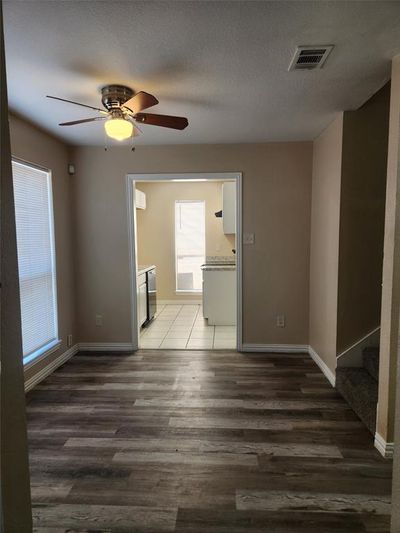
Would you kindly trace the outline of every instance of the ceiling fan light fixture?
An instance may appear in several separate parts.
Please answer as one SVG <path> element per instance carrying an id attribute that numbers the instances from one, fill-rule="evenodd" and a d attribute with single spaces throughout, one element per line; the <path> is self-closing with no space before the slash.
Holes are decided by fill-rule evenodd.
<path id="1" fill-rule="evenodd" d="M 106 133 L 109 137 L 118 141 L 122 141 L 127 139 L 131 137 L 133 133 L 133 124 L 128 120 L 124 118 L 111 118 L 106 121 L 104 125 Z"/>

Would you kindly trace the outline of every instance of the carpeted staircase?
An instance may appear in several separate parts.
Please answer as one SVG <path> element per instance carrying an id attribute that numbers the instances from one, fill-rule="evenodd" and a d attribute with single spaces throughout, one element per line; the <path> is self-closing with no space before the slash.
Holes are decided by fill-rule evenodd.
<path id="1" fill-rule="evenodd" d="M 376 426 L 376 413 L 378 397 L 379 355 L 379 347 L 368 347 L 363 350 L 363 367 L 359 368 L 349 367 L 340 367 L 336 369 L 336 388 L 348 403 L 353 410 L 365 424 L 372 434 L 375 434 Z"/>

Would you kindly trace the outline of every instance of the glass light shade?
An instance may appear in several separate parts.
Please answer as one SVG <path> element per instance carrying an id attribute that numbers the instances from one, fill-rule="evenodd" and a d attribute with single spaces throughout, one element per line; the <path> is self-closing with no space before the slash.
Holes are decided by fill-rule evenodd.
<path id="1" fill-rule="evenodd" d="M 131 122 L 125 119 L 121 118 L 112 118 L 108 120 L 104 123 L 106 133 L 109 137 L 114 139 L 120 141 L 127 139 L 131 137 L 133 132 L 133 126 Z"/>

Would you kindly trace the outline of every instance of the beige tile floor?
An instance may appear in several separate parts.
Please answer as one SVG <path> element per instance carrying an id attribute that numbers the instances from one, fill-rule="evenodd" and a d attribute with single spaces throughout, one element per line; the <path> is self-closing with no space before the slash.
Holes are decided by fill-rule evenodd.
<path id="1" fill-rule="evenodd" d="M 159 308 L 156 316 L 152 323 L 147 327 L 142 329 L 139 342 L 139 347 L 152 349 L 156 348 L 167 349 L 236 349 L 236 326 L 209 326 L 207 320 L 203 318 L 201 305 L 164 305 Z"/>

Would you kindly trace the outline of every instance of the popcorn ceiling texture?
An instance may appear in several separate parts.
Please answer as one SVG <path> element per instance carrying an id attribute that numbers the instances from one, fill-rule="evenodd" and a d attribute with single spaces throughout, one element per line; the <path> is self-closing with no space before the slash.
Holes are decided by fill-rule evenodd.
<path id="1" fill-rule="evenodd" d="M 6 53 L 11 108 L 73 144 L 102 145 L 105 139 L 103 125 L 99 123 L 60 128 L 59 122 L 95 116 L 95 112 L 65 103 L 47 100 L 44 95 L 49 94 L 96 106 L 100 105 L 99 88 L 108 83 L 119 83 L 155 94 L 160 102 L 151 112 L 188 116 L 190 126 L 183 132 L 142 125 L 143 133 L 134 144 L 251 143 L 255 142 L 313 140 L 334 118 L 337 111 L 357 108 L 379 89 L 390 76 L 390 59 L 399 51 L 400 2 L 129 2 L 101 2 L 19 2 L 5 1 L 4 6 Z M 297 45 L 335 44 L 323 70 L 287 72 L 288 67 Z"/>

